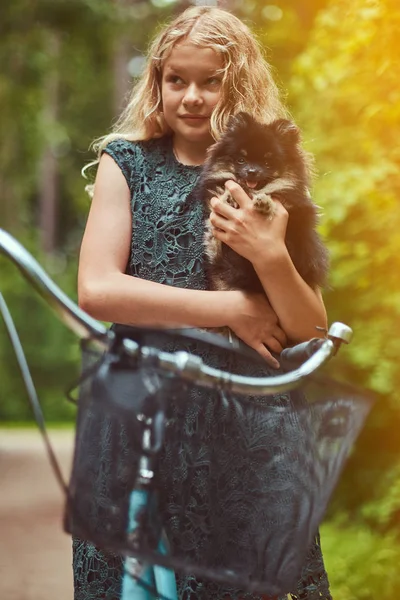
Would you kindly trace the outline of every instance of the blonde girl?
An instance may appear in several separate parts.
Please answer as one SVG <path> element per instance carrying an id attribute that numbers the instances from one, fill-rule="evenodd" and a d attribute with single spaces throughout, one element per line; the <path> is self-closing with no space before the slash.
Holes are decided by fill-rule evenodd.
<path id="1" fill-rule="evenodd" d="M 289 257 L 284 241 L 288 214 L 278 201 L 275 217 L 266 225 L 252 208 L 251 201 L 237 183 L 226 182 L 239 207 L 235 210 L 214 198 L 211 218 L 215 236 L 252 262 L 265 290 L 265 295 L 247 295 L 240 291 L 208 291 L 203 268 L 202 243 L 204 224 L 202 207 L 188 201 L 210 145 L 219 137 L 231 115 L 243 110 L 266 122 L 286 115 L 270 70 L 250 29 L 230 13 L 217 8 L 197 7 L 186 10 L 162 30 L 150 47 L 146 68 L 134 88 L 129 101 L 113 132 L 96 142 L 99 161 L 92 202 L 81 250 L 78 285 L 80 305 L 95 318 L 123 325 L 186 326 L 198 328 L 229 327 L 246 344 L 258 352 L 266 361 L 265 373 L 280 366 L 276 356 L 287 344 L 305 340 L 316 335 L 316 327 L 326 327 L 326 314 L 319 290 L 312 289 L 301 279 Z M 239 430 L 230 431 L 229 440 L 222 439 L 226 426 L 218 399 L 207 391 L 190 404 L 187 414 L 176 418 L 168 434 L 165 455 L 160 465 L 165 526 L 172 547 L 181 552 L 185 529 L 185 552 L 196 554 L 200 539 L 189 521 L 178 523 L 170 506 L 188 506 L 201 500 L 203 512 L 212 511 L 204 492 L 213 477 L 220 480 L 218 469 L 228 472 L 232 465 L 222 463 L 234 456 L 236 470 L 246 472 L 246 457 L 237 450 Z M 134 461 L 129 436 L 114 419 L 90 409 L 79 429 L 80 445 L 86 446 L 93 488 L 102 507 L 129 493 L 129 469 Z M 108 555 L 84 541 L 74 540 L 75 600 L 119 599 L 122 567 L 121 558 Z M 314 543 L 293 599 L 326 600 L 331 598 L 318 540 Z M 260 597 L 186 576 L 177 576 L 179 599 Z M 218 452 L 220 466 L 203 467 L 209 452 Z M 222 352 L 212 358 L 214 366 L 227 367 L 227 359 Z M 222 537 L 235 515 L 220 523 Z M 120 479 L 111 476 L 118 456 Z M 274 401 L 293 402 L 287 395 Z M 252 365 L 247 364 L 244 372 L 252 373 Z M 88 394 L 87 405 L 96 403 Z M 92 509 L 92 519 L 101 517 Z"/>

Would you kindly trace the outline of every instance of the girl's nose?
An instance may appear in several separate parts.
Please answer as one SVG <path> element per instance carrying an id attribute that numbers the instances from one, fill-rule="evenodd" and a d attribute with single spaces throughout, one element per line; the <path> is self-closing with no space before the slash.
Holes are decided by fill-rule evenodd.
<path id="1" fill-rule="evenodd" d="M 192 83 L 187 89 L 184 97 L 183 102 L 186 105 L 191 105 L 195 106 L 200 104 L 202 100 L 200 91 L 196 85 Z"/>

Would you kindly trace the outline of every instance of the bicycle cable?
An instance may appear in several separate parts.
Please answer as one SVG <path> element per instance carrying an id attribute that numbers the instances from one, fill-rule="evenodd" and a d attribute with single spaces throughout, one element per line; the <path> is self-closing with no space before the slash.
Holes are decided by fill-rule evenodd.
<path id="1" fill-rule="evenodd" d="M 50 463 L 57 480 L 64 493 L 68 496 L 68 488 L 63 475 L 56 456 L 51 445 L 45 424 L 44 417 L 37 394 L 30 371 L 13 319 L 3 296 L 0 291 L 0 311 L 3 317 L 7 332 L 14 350 L 25 386 L 36 423 L 42 436 Z"/>

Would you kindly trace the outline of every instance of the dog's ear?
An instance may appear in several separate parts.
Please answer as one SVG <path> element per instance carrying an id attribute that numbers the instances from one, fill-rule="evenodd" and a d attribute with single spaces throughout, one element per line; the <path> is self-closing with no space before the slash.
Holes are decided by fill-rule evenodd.
<path id="1" fill-rule="evenodd" d="M 272 124 L 279 135 L 284 139 L 293 143 L 296 143 L 300 141 L 300 129 L 291 121 L 287 119 L 278 119 L 272 123 Z"/>
<path id="2" fill-rule="evenodd" d="M 227 129 L 231 129 L 239 127 L 245 127 L 249 125 L 253 120 L 253 118 L 247 113 L 242 111 L 234 115 L 231 115 L 228 120 Z"/>

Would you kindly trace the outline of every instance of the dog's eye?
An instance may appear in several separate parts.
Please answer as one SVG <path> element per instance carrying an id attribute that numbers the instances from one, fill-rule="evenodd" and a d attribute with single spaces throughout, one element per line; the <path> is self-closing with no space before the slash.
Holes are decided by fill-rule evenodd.
<path id="1" fill-rule="evenodd" d="M 243 164 L 247 161 L 244 160 L 246 159 L 242 157 L 238 157 L 236 162 L 239 164 Z"/>

